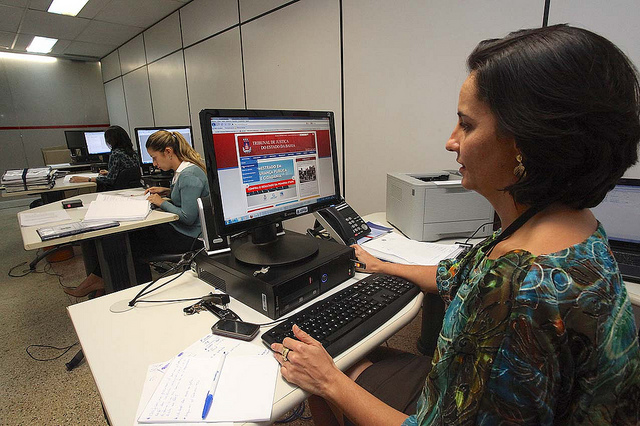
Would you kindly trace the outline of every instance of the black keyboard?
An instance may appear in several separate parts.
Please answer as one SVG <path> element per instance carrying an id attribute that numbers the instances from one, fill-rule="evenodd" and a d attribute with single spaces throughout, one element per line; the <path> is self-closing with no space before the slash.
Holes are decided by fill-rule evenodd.
<path id="1" fill-rule="evenodd" d="M 297 324 L 300 328 L 322 343 L 329 354 L 334 357 L 355 344 L 374 331 L 390 319 L 409 303 L 419 292 L 419 288 L 408 281 L 397 277 L 381 274 L 374 274 L 300 311 L 262 335 L 263 342 L 268 346 L 275 342 L 281 343 L 285 337 L 294 338 L 292 330 L 293 324 Z"/>
<path id="2" fill-rule="evenodd" d="M 623 264 L 633 266 L 640 266 L 640 255 L 636 254 L 619 251 L 614 250 L 613 252 L 616 259 L 619 264 Z"/>

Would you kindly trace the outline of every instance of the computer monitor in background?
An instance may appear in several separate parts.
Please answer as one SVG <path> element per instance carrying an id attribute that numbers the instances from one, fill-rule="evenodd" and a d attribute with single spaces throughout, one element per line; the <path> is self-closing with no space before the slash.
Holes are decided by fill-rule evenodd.
<path id="1" fill-rule="evenodd" d="M 134 130 L 137 147 L 137 151 L 143 174 L 150 174 L 153 170 L 153 161 L 146 149 L 146 143 L 149 136 L 159 130 L 165 130 L 180 133 L 193 148 L 194 144 L 192 134 L 192 130 L 191 126 L 166 126 L 164 127 L 145 127 L 135 128 Z"/>
<path id="2" fill-rule="evenodd" d="M 84 134 L 85 139 L 88 153 L 90 157 L 110 153 L 111 149 L 107 144 L 105 140 L 105 131 L 85 131 Z"/>
<path id="3" fill-rule="evenodd" d="M 74 130 L 69 130 L 64 132 L 67 148 L 70 150 L 73 161 L 77 162 L 80 161 L 87 161 L 87 147 L 84 135 L 84 131 Z"/>
<path id="4" fill-rule="evenodd" d="M 208 177 L 217 234 L 224 237 L 245 231 L 251 234 L 252 241 L 232 248 L 235 259 L 246 263 L 260 265 L 283 265 L 306 259 L 318 251 L 317 241 L 309 236 L 289 233 L 278 237 L 275 224 L 284 220 L 304 215 L 340 202 L 340 194 L 334 118 L 333 112 L 303 111 L 233 110 L 208 109 L 200 112 L 200 118 Z"/>

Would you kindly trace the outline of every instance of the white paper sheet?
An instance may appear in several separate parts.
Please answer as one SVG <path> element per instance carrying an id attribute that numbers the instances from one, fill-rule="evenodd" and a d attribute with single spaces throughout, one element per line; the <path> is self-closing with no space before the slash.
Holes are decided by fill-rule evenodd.
<path id="1" fill-rule="evenodd" d="M 224 362 L 224 355 L 218 355 L 214 357 L 191 357 L 181 356 L 174 359 L 166 370 L 155 391 L 139 418 L 139 423 L 170 423 L 201 422 L 204 404 L 207 394 L 212 387 L 212 383 L 219 381 Z M 212 408 L 207 418 L 211 418 L 215 413 Z"/>
<path id="2" fill-rule="evenodd" d="M 39 225 L 46 224 L 51 224 L 59 222 L 71 220 L 70 216 L 64 209 L 59 211 L 43 212 L 31 212 L 27 211 L 18 213 L 19 222 L 22 227 L 26 227 Z"/>
<path id="3" fill-rule="evenodd" d="M 442 244 L 422 242 L 411 240 L 397 233 L 389 233 L 363 243 L 362 247 L 371 254 L 381 259 L 397 263 L 407 264 L 428 265 L 437 265 L 440 260 L 447 258 L 455 257 L 462 249 L 458 245 L 452 244 Z"/>
<path id="4" fill-rule="evenodd" d="M 96 177 L 100 174 L 96 173 L 79 173 L 75 174 L 69 174 L 65 176 L 64 177 L 64 183 L 70 183 L 70 179 L 75 176 L 79 176 L 83 177 L 92 178 Z"/>
<path id="5" fill-rule="evenodd" d="M 268 348 L 237 340 L 216 335 L 208 334 L 181 352 L 174 359 L 195 357 L 206 358 L 214 357 L 222 353 L 227 354 L 223 369 L 226 373 L 221 376 L 216 392 L 219 397 L 214 399 L 209 418 L 205 421 L 199 420 L 181 425 L 195 425 L 215 421 L 217 426 L 231 426 L 233 421 L 261 421 L 270 419 L 278 369 L 278 365 Z M 149 366 L 136 417 L 138 419 L 152 396 L 161 379 L 173 361 L 155 364 Z M 235 394 L 237 386 L 243 390 L 239 393 Z M 136 420 L 135 425 L 144 424 Z M 229 416 L 228 420 L 220 416 Z"/>

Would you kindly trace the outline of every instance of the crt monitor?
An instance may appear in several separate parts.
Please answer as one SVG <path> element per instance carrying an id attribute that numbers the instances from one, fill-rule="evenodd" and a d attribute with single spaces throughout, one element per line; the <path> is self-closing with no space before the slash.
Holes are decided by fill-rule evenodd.
<path id="1" fill-rule="evenodd" d="M 304 215 L 340 202 L 339 180 L 334 118 L 333 112 L 308 111 L 240 110 L 208 109 L 200 112 L 200 118 L 210 191 L 214 213 L 214 221 L 218 235 L 228 236 L 243 232 L 251 233 L 251 241 L 231 248 L 235 258 L 246 263 L 260 265 L 282 265 L 296 262 L 312 256 L 318 249 L 316 240 L 312 237 L 289 233 L 278 237 L 275 224 L 284 220 Z"/>
<path id="2" fill-rule="evenodd" d="M 88 155 L 97 155 L 110 153 L 110 149 L 105 140 L 104 131 L 86 131 L 84 133 L 87 149 Z"/>
<path id="3" fill-rule="evenodd" d="M 146 149 L 146 142 L 150 135 L 160 130 L 165 130 L 180 133 L 193 148 L 194 144 L 192 134 L 192 130 L 191 126 L 166 126 L 164 127 L 143 127 L 135 128 L 134 130 L 137 147 L 138 156 L 143 174 L 149 174 L 153 168 L 153 161 Z"/>

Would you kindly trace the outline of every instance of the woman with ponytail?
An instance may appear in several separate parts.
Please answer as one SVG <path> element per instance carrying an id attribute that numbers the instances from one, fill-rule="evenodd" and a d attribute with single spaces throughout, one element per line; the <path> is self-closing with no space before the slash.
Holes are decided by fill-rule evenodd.
<path id="1" fill-rule="evenodd" d="M 135 251 L 144 256 L 144 252 L 165 253 L 184 253 L 202 244 L 196 240 L 202 231 L 198 213 L 197 198 L 209 196 L 209 191 L 204 162 L 200 155 L 194 150 L 180 133 L 161 130 L 152 134 L 148 139 L 145 146 L 153 161 L 154 166 L 166 171 L 173 170 L 174 174 L 170 188 L 158 187 L 150 187 L 144 192 L 148 195 L 148 200 L 159 209 L 179 215 L 178 221 L 148 228 L 141 231 L 131 240 Z"/>

